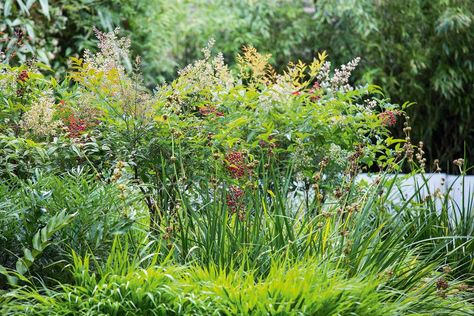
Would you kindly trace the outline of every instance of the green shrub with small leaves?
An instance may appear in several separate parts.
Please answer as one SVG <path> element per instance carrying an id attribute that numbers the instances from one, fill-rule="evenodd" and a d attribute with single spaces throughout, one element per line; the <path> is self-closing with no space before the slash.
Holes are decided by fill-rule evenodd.
<path id="1" fill-rule="evenodd" d="M 400 1 L 345 1 L 319 0 L 314 2 L 315 12 L 312 26 L 314 43 L 314 48 L 327 50 L 339 63 L 351 56 L 362 56 L 360 72 L 366 80 L 381 85 L 394 102 L 412 101 L 418 103 L 408 111 L 415 138 L 425 143 L 428 160 L 440 159 L 443 167 L 450 169 L 452 160 L 466 156 L 472 163 L 474 154 L 468 145 L 474 141 L 473 118 L 473 102 L 474 64 L 472 59 L 474 43 L 474 3 L 470 1 L 419 0 L 413 1 L 404 0 Z"/>

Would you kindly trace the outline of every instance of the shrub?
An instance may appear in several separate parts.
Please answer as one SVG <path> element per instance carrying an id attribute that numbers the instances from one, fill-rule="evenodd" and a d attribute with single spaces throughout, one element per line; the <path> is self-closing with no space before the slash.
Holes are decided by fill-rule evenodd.
<path id="1" fill-rule="evenodd" d="M 449 167 L 452 160 L 465 156 L 472 162 L 473 152 L 463 146 L 473 142 L 472 126 L 472 103 L 473 64 L 469 57 L 473 52 L 474 7 L 470 1 L 365 1 L 337 2 L 329 0 L 315 1 L 314 23 L 311 24 L 315 41 L 315 48 L 327 50 L 336 61 L 340 62 L 354 55 L 361 56 L 363 61 L 359 70 L 368 81 L 381 85 L 394 102 L 412 101 L 418 103 L 409 112 L 414 134 L 427 145 L 427 160 L 441 159 L 443 166 Z"/>
<path id="2" fill-rule="evenodd" d="M 105 184 L 98 182 L 79 167 L 75 172 L 60 177 L 37 174 L 33 179 L 26 181 L 17 180 L 1 185 L 0 205 L 2 205 L 0 224 L 2 235 L 0 239 L 1 248 L 5 250 L 0 256 L 0 265 L 9 268 L 14 268 L 18 257 L 22 255 L 23 249 L 31 248 L 36 233 L 48 224 L 53 217 L 64 211 L 68 214 L 74 214 L 72 220 L 68 222 L 66 227 L 61 229 L 50 238 L 52 245 L 43 250 L 43 255 L 36 258 L 37 263 L 32 267 L 32 272 L 47 276 L 57 275 L 64 265 L 64 260 L 73 249 L 80 254 L 84 254 L 89 251 L 94 251 L 98 256 L 107 253 L 114 235 L 127 233 L 134 225 L 147 225 L 143 218 L 143 208 L 137 200 L 137 195 L 131 188 L 121 189 L 115 184 Z"/>
<path id="3" fill-rule="evenodd" d="M 164 28 L 159 26 L 166 25 L 166 21 L 160 18 L 160 10 L 166 10 L 174 8 L 165 1 L 158 0 L 142 1 L 116 0 L 104 1 L 74 0 L 45 0 L 22 1 L 8 0 L 0 4 L 4 17 L 0 23 L 0 51 L 4 53 L 4 58 L 0 58 L 4 62 L 12 64 L 23 63 L 33 57 L 54 69 L 57 77 L 63 75 L 67 68 L 68 57 L 79 56 L 84 50 L 94 48 L 97 43 L 91 26 L 95 25 L 106 31 L 111 31 L 117 27 L 122 27 L 126 34 L 133 37 L 136 51 L 149 52 L 146 59 L 151 73 L 156 74 L 157 65 L 148 58 L 156 53 L 158 55 L 167 53 L 158 48 L 156 37 L 162 40 L 169 34 L 162 34 Z M 161 29 L 161 32 L 149 32 L 152 26 Z M 172 16 L 172 12 L 166 11 Z"/>
<path id="4" fill-rule="evenodd" d="M 154 97 L 144 90 L 135 74 L 129 77 L 121 63 L 121 57 L 127 55 L 127 42 L 121 42 L 115 46 L 116 34 L 99 34 L 101 51 L 82 60 L 76 59 L 72 76 L 80 85 L 80 91 L 96 109 L 97 119 L 103 122 L 95 127 L 101 134 L 101 143 L 112 149 L 114 159 L 125 162 L 127 175 L 135 181 L 153 186 L 146 188 L 151 215 L 157 213 L 153 201 L 159 203 L 160 212 L 172 212 L 177 202 L 176 187 L 195 185 L 212 173 L 217 180 L 225 178 L 240 186 L 259 180 L 258 170 L 263 170 L 269 162 L 276 163 L 276 172 L 283 172 L 291 161 L 299 172 L 295 175 L 309 188 L 315 169 L 323 168 L 329 184 L 340 181 L 342 172 L 356 172 L 358 161 L 363 161 L 369 166 L 376 163 L 381 167 L 394 164 L 396 151 L 400 153 L 399 145 L 393 152 L 387 149 L 383 139 L 387 134 L 385 119 L 376 113 L 386 110 L 403 117 L 403 113 L 397 106 L 377 97 L 381 94 L 377 86 L 350 86 L 349 75 L 357 64 L 358 58 L 330 74 L 330 65 L 323 52 L 309 64 L 290 64 L 287 71 L 279 76 L 268 63 L 268 56 L 260 54 L 252 47 L 247 48 L 239 59 L 240 74 L 231 74 L 219 53 L 213 57 L 209 46 L 204 51 L 204 58 L 186 67 L 174 82 L 159 87 Z M 231 152 L 242 156 L 238 162 L 228 158 Z M 240 176 L 229 170 L 238 168 Z M 385 156 L 376 156 L 381 150 Z M 346 163 L 351 158 L 354 165 Z M 330 159 L 329 152 L 336 159 Z"/>
<path id="5" fill-rule="evenodd" d="M 429 160 L 441 159 L 442 165 L 449 166 L 450 161 L 465 154 L 472 161 L 472 153 L 463 145 L 472 142 L 472 131 L 469 124 L 472 119 L 472 63 L 469 59 L 472 45 L 473 9 L 471 3 L 464 1 L 363 1 L 341 2 L 326 0 L 316 2 L 279 0 L 262 2 L 249 0 L 227 1 L 183 1 L 171 4 L 163 0 L 90 2 L 85 0 L 59 1 L 29 1 L 22 6 L 23 1 L 7 1 L 4 6 L 5 21 L 0 27 L 5 43 L 0 43 L 0 50 L 11 49 L 19 40 L 21 48 L 17 54 L 23 61 L 28 56 L 36 56 L 44 63 L 50 62 L 54 70 L 65 69 L 68 56 L 78 56 L 85 50 L 95 46 L 91 25 L 98 25 L 103 31 L 110 31 L 120 25 L 124 34 L 132 37 L 132 50 L 143 55 L 144 75 L 149 86 L 176 78 L 176 71 L 201 56 L 200 50 L 211 37 L 216 39 L 218 48 L 233 68 L 232 57 L 246 45 L 252 45 L 260 51 L 271 54 L 270 62 L 279 70 L 284 70 L 290 58 L 311 61 L 315 50 L 326 50 L 339 65 L 356 56 L 362 57 L 358 81 L 379 83 L 394 102 L 413 101 L 419 104 L 409 110 L 415 135 L 425 143 Z M 120 17 L 116 13 L 120 7 Z"/>

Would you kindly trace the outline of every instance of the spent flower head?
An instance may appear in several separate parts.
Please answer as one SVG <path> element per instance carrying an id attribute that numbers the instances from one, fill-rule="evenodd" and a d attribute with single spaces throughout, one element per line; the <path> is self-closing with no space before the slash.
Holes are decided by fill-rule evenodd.
<path id="1" fill-rule="evenodd" d="M 22 128 L 30 132 L 35 135 L 40 136 L 44 136 L 53 135 L 56 131 L 61 125 L 61 122 L 54 118 L 55 111 L 54 106 L 54 98 L 45 95 L 40 97 L 37 101 L 33 103 L 31 107 L 24 115 L 22 120 L 20 124 Z"/>

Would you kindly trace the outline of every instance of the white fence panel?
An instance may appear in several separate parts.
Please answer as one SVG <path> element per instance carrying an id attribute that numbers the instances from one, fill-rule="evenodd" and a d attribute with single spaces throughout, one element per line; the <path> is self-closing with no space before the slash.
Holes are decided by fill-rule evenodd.
<path id="1" fill-rule="evenodd" d="M 465 207 L 474 207 L 474 205 L 468 205 L 467 203 L 474 203 L 474 176 L 467 176 L 461 177 L 457 175 L 442 174 L 436 173 L 427 173 L 423 175 L 419 174 L 409 177 L 402 174 L 397 176 L 400 178 L 404 178 L 400 185 L 400 189 L 404 197 L 407 198 L 411 197 L 416 191 L 420 189 L 420 194 L 422 198 L 426 198 L 429 194 L 433 195 L 438 190 L 443 195 L 449 192 L 449 195 L 456 204 L 461 207 L 463 200 L 463 192 L 464 196 Z M 364 180 L 370 183 L 379 175 L 376 174 L 360 174 L 358 177 L 359 180 Z M 394 189 L 391 198 L 394 202 L 400 201 L 400 195 L 398 190 Z M 427 186 L 424 185 L 425 181 L 426 178 Z M 439 199 L 437 203 L 442 203 Z"/>

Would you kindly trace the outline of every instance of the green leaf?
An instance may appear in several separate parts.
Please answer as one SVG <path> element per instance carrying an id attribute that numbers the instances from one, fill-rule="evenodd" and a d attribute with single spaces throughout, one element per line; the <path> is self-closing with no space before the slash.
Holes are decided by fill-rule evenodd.
<path id="1" fill-rule="evenodd" d="M 56 88 L 57 86 L 57 82 L 55 78 L 53 77 L 51 77 L 50 82 L 53 88 Z"/>
<path id="2" fill-rule="evenodd" d="M 28 23 L 26 23 L 25 26 L 28 36 L 33 40 L 37 39 L 36 38 L 36 37 L 32 24 Z"/>
<path id="3" fill-rule="evenodd" d="M 75 145 L 71 145 L 71 149 L 75 152 L 73 153 L 76 153 L 78 157 L 83 157 L 83 153 L 81 153 L 80 149 L 76 146 Z"/>
<path id="4" fill-rule="evenodd" d="M 53 71 L 53 70 L 49 65 L 39 62 L 38 62 L 35 64 L 38 68 L 43 69 L 49 71 Z"/>
<path id="5" fill-rule="evenodd" d="M 77 213 L 72 214 L 68 215 L 64 209 L 63 211 L 50 218 L 46 226 L 41 229 L 37 231 L 33 238 L 32 242 L 33 246 L 33 252 L 28 249 L 24 249 L 24 256 L 16 261 L 16 270 L 18 274 L 23 275 L 27 272 L 29 268 L 34 262 L 37 256 L 41 254 L 44 249 L 51 243 L 50 240 L 53 235 L 58 231 L 70 223 Z"/>
<path id="6" fill-rule="evenodd" d="M 25 264 L 23 260 L 24 259 L 19 259 L 16 263 L 16 270 L 19 274 L 23 275 L 28 271 L 28 267 Z"/>
<path id="7" fill-rule="evenodd" d="M 34 260 L 34 258 L 30 250 L 26 248 L 24 250 L 24 259 L 25 259 L 32 263 Z"/>
<path id="8" fill-rule="evenodd" d="M 404 139 L 395 139 L 391 137 L 390 137 L 386 139 L 386 144 L 389 146 L 393 144 L 406 142 L 406 140 Z"/>
<path id="9" fill-rule="evenodd" d="M 35 234 L 33 238 L 32 244 L 33 242 L 33 247 L 35 250 L 42 251 L 43 249 L 41 245 L 40 237 L 39 234 Z"/>
<path id="10" fill-rule="evenodd" d="M 41 8 L 42 13 L 48 18 L 48 20 L 50 19 L 49 10 L 49 5 L 48 0 L 39 0 Z"/>
<path id="11" fill-rule="evenodd" d="M 12 4 L 13 0 L 6 0 L 5 4 L 4 5 L 4 17 L 8 17 L 9 16 L 11 12 Z"/>
<path id="12" fill-rule="evenodd" d="M 38 59 L 42 61 L 44 63 L 49 64 L 49 61 L 46 53 L 44 49 L 40 49 L 38 50 L 37 51 Z"/>
<path id="13" fill-rule="evenodd" d="M 22 0 L 17 0 L 17 3 L 20 8 L 21 12 L 24 13 L 29 16 L 30 15 L 29 12 L 28 8 Z"/>

